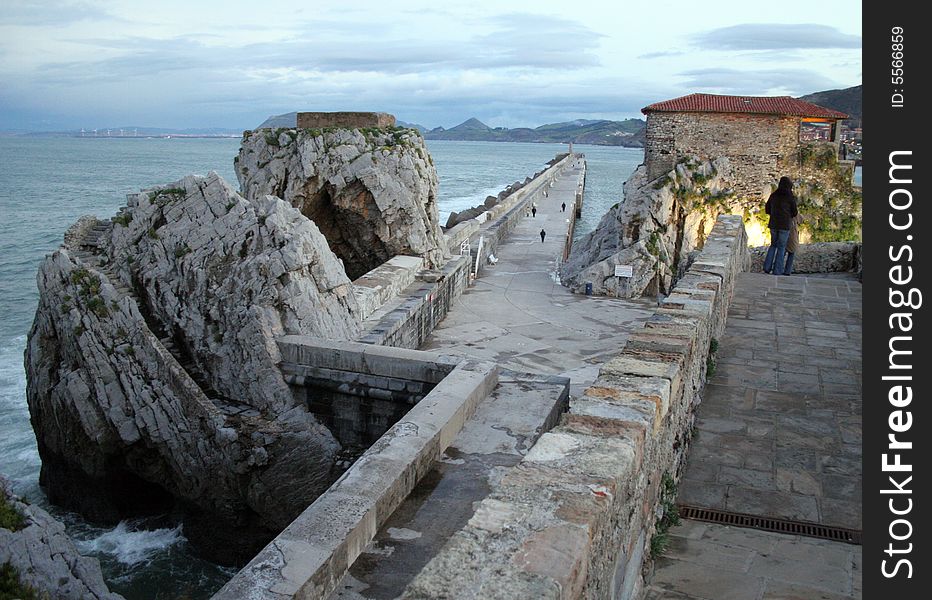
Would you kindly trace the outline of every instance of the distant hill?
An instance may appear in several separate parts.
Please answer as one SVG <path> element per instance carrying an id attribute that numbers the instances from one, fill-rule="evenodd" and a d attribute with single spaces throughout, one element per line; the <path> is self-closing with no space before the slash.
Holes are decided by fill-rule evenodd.
<path id="1" fill-rule="evenodd" d="M 268 128 L 292 128 L 296 127 L 297 121 L 297 111 L 284 114 L 271 116 L 258 126 L 257 129 Z"/>
<path id="2" fill-rule="evenodd" d="M 530 142 L 573 143 L 584 144 L 643 147 L 645 121 L 638 119 L 630 119 L 623 121 L 595 120 L 580 120 L 542 125 L 536 128 L 492 128 L 475 118 L 471 118 L 450 129 L 439 127 L 424 133 L 425 139 L 472 141 Z"/>
<path id="3" fill-rule="evenodd" d="M 852 128 L 862 127 L 862 85 L 844 89 L 823 91 L 799 97 L 798 99 L 849 114 L 850 118 L 846 120 L 845 124 Z"/>
<path id="4" fill-rule="evenodd" d="M 398 120 L 397 124 L 402 127 L 417 129 L 426 139 L 470 141 L 535 142 L 567 143 L 639 147 L 644 146 L 644 132 L 645 122 L 640 119 L 629 119 L 621 121 L 577 119 L 573 121 L 547 124 L 534 128 L 493 128 L 473 117 L 449 129 L 439 127 L 428 130 L 425 126 Z M 296 127 L 296 112 L 268 117 L 258 128 Z"/>

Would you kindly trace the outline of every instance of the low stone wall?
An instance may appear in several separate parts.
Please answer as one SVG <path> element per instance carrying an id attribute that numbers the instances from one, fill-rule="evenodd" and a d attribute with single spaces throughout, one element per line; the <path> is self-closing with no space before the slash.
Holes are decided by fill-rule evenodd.
<path id="1" fill-rule="evenodd" d="M 641 595 L 643 562 L 650 549 L 663 491 L 678 480 L 688 447 L 693 414 L 705 381 L 710 341 L 722 333 L 737 274 L 749 266 L 745 233 L 740 217 L 723 216 L 719 218 L 698 258 L 639 333 L 632 334 L 621 353 L 602 367 L 597 381 L 571 404 L 560 425 L 542 436 L 518 466 L 504 473 L 464 529 L 457 533 L 409 585 L 404 599 L 449 597 L 634 599 Z"/>
<path id="2" fill-rule="evenodd" d="M 466 361 L 456 367 L 419 403 L 377 441 L 348 471 L 297 518 L 214 596 L 214 600 L 282 599 L 289 598 L 326 598 L 381 527 L 452 441 L 498 381 L 498 366 L 487 362 Z"/>
<path id="3" fill-rule="evenodd" d="M 343 128 L 379 128 L 394 127 L 396 123 L 395 117 L 389 113 L 371 112 L 298 112 L 296 116 L 296 124 L 298 129 Z"/>
<path id="4" fill-rule="evenodd" d="M 360 320 L 365 320 L 387 302 L 413 283 L 418 272 L 424 268 L 424 259 L 421 257 L 398 255 L 353 281 L 353 293 L 360 310 Z"/>
<path id="5" fill-rule="evenodd" d="M 364 331 L 356 340 L 364 343 L 414 349 L 419 347 L 449 311 L 450 307 L 469 285 L 469 256 L 451 258 L 439 271 L 419 273 L 420 285 L 412 285 L 404 291 L 405 296 L 394 304 L 390 303 L 376 313 L 363 325 Z"/>
<path id="6" fill-rule="evenodd" d="M 456 255 L 460 253 L 461 244 L 466 241 L 479 232 L 481 224 L 478 219 L 470 219 L 460 223 L 445 232 L 444 236 L 447 246 L 447 252 L 451 255 Z"/>
<path id="7" fill-rule="evenodd" d="M 800 244 L 794 260 L 792 269 L 794 273 L 819 273 L 859 271 L 861 261 L 860 257 L 862 244 L 857 242 L 819 242 L 821 243 Z M 750 272 L 763 272 L 763 263 L 769 246 L 750 248 Z"/>

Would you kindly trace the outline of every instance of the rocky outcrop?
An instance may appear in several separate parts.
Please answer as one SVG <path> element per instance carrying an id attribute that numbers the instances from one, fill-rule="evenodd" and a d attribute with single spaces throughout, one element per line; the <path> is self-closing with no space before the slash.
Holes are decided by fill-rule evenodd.
<path id="1" fill-rule="evenodd" d="M 80 555 L 62 524 L 41 508 L 26 503 L 12 494 L 6 481 L 0 477 L 0 496 L 7 509 L 13 511 L 21 517 L 21 524 L 9 528 L 0 526 L 0 565 L 9 564 L 17 573 L 21 584 L 30 587 L 41 596 L 65 600 L 122 600 L 122 596 L 109 591 L 103 579 L 98 559 Z"/>
<path id="2" fill-rule="evenodd" d="M 82 218 L 65 236 L 65 245 L 42 262 L 38 273 L 39 303 L 26 350 L 27 398 L 43 464 L 40 479 L 52 502 L 78 510 L 91 519 L 110 523 L 129 515 L 180 508 L 185 516 L 185 535 L 209 557 L 224 563 L 244 562 L 330 484 L 339 444 L 292 396 L 277 367 L 280 357 L 275 338 L 283 334 L 301 334 L 348 340 L 359 330 L 358 311 L 348 278 L 317 227 L 286 202 L 271 196 L 242 197 L 214 173 L 130 196 L 128 206 L 111 223 Z"/>
<path id="3" fill-rule="evenodd" d="M 577 292 L 583 292 L 590 283 L 593 293 L 623 297 L 637 297 L 647 293 L 668 292 L 678 275 L 685 271 L 696 251 L 701 248 L 718 215 L 730 211 L 731 189 L 734 182 L 727 159 L 722 158 L 711 161 L 684 160 L 666 175 L 655 180 L 648 180 L 646 167 L 641 164 L 624 185 L 624 200 L 610 209 L 593 231 L 574 243 L 571 254 L 560 270 L 562 283 Z M 633 273 L 630 278 L 615 277 L 615 265 L 630 265 Z"/>
<path id="4" fill-rule="evenodd" d="M 444 247 L 437 209 L 437 174 L 423 140 L 416 130 L 385 128 L 379 129 L 271 129 L 246 132 L 236 163 L 236 170 L 244 196 L 251 200 L 270 194 L 286 200 L 317 225 L 328 241 L 333 252 L 341 259 L 350 278 L 355 279 L 399 254 L 422 256 L 430 267 L 438 267 L 443 263 Z"/>

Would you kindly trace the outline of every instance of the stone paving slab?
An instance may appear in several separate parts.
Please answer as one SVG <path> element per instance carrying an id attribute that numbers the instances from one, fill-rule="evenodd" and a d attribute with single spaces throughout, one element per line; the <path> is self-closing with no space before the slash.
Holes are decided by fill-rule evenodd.
<path id="1" fill-rule="evenodd" d="M 670 544 L 665 554 L 656 561 L 653 574 L 644 596 L 645 600 L 819 600 L 853 600 L 861 598 L 861 570 L 862 550 L 860 546 L 789 535 L 693 521 L 685 521 L 670 530 Z"/>
<path id="2" fill-rule="evenodd" d="M 680 493 L 680 502 L 711 508 L 860 529 L 862 520 L 858 497 L 861 481 L 861 396 L 860 283 L 850 278 L 827 278 L 803 276 L 775 277 L 762 274 L 739 274 L 725 332 L 720 339 L 716 371 L 706 387 L 697 413 L 696 432 Z"/>

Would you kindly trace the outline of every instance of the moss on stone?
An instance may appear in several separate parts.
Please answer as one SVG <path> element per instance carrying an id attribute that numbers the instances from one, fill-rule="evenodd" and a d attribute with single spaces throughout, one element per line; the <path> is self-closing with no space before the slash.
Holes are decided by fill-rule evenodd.
<path id="1" fill-rule="evenodd" d="M 36 600 L 40 597 L 35 589 L 21 581 L 17 570 L 9 563 L 4 563 L 0 568 L 0 600 Z"/>
<path id="2" fill-rule="evenodd" d="M 4 492 L 0 489 L 0 528 L 7 529 L 11 531 L 17 531 L 21 529 L 25 526 L 26 520 L 24 516 L 9 502 Z"/>

